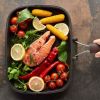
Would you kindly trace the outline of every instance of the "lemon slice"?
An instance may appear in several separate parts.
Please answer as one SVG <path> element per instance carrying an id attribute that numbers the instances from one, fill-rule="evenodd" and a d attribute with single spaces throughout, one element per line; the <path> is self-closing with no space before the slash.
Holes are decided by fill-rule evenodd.
<path id="1" fill-rule="evenodd" d="M 46 28 L 45 24 L 44 26 L 36 16 L 33 20 L 33 26 L 36 30 L 40 31 L 45 29 Z"/>
<path id="2" fill-rule="evenodd" d="M 30 78 L 28 83 L 29 87 L 32 91 L 39 92 L 43 90 L 45 85 L 43 79 L 37 76 L 34 76 Z"/>
<path id="3" fill-rule="evenodd" d="M 69 30 L 68 26 L 64 23 L 59 23 L 54 26 L 54 27 L 58 29 L 58 30 L 62 32 L 66 35 L 68 35 L 69 31 Z"/>
<path id="4" fill-rule="evenodd" d="M 13 60 L 18 61 L 22 60 L 25 54 L 25 51 L 24 47 L 20 44 L 14 44 L 12 48 L 11 49 L 11 56 Z"/>

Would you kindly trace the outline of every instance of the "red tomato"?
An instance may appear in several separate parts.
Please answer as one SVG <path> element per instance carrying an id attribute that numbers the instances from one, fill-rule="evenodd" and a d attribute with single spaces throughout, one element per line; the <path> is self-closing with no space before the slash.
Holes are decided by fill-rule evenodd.
<path id="1" fill-rule="evenodd" d="M 13 17 L 11 20 L 11 24 L 17 24 L 18 17 L 17 19 L 17 17 Z"/>
<path id="2" fill-rule="evenodd" d="M 65 71 L 66 68 L 64 64 L 60 63 L 61 64 L 58 64 L 56 68 L 57 72 L 61 72 L 60 73 Z"/>
<path id="3" fill-rule="evenodd" d="M 51 76 L 51 80 L 57 80 L 59 76 L 58 75 L 57 73 L 52 73 Z"/>
<path id="4" fill-rule="evenodd" d="M 57 87 L 62 87 L 64 84 L 63 80 L 59 79 L 57 79 L 56 82 Z"/>
<path id="5" fill-rule="evenodd" d="M 28 26 L 27 23 L 23 22 L 19 24 L 19 27 L 24 30 L 27 29 Z"/>
<path id="6" fill-rule="evenodd" d="M 17 34 L 17 35 L 19 38 L 23 38 L 25 36 L 25 32 L 20 30 Z"/>
<path id="7" fill-rule="evenodd" d="M 60 78 L 63 80 L 67 80 L 68 76 L 68 72 L 63 72 L 62 74 L 61 72 Z"/>
<path id="8" fill-rule="evenodd" d="M 52 78 L 48 75 L 47 74 L 44 78 L 44 80 L 46 83 L 50 81 L 51 79 Z"/>
<path id="9" fill-rule="evenodd" d="M 50 83 L 49 81 L 48 87 L 51 89 L 55 89 L 56 87 L 56 83 L 52 81 Z"/>
<path id="10" fill-rule="evenodd" d="M 17 26 L 15 25 L 11 25 L 10 27 L 10 31 L 14 33 L 15 32 L 17 32 Z"/>

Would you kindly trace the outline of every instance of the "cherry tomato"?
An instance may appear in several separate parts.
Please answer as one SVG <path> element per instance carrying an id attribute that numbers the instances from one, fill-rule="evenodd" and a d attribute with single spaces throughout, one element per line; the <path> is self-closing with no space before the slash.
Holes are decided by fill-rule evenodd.
<path id="1" fill-rule="evenodd" d="M 17 35 L 19 38 L 23 38 L 25 36 L 25 32 L 20 30 L 17 34 Z"/>
<path id="2" fill-rule="evenodd" d="M 48 87 L 51 89 L 55 89 L 56 87 L 56 83 L 52 81 L 50 83 L 49 81 Z"/>
<path id="3" fill-rule="evenodd" d="M 27 29 L 28 26 L 27 23 L 23 22 L 19 24 L 19 27 L 24 30 Z"/>
<path id="4" fill-rule="evenodd" d="M 18 17 L 17 19 L 17 17 L 13 17 L 11 20 L 11 24 L 17 24 Z"/>
<path id="5" fill-rule="evenodd" d="M 62 87 L 64 84 L 63 80 L 59 79 L 57 79 L 56 82 L 57 87 Z"/>
<path id="6" fill-rule="evenodd" d="M 57 72 L 61 72 L 60 73 L 65 71 L 66 68 L 64 64 L 60 63 L 61 64 L 58 64 L 56 68 Z"/>
<path id="7" fill-rule="evenodd" d="M 10 27 L 10 31 L 14 33 L 15 31 L 16 33 L 18 29 L 16 25 L 11 25 Z"/>
<path id="8" fill-rule="evenodd" d="M 47 74 L 44 78 L 44 80 L 46 83 L 50 81 L 51 79 L 52 78 L 48 75 Z"/>
<path id="9" fill-rule="evenodd" d="M 60 78 L 63 80 L 67 80 L 68 74 L 68 72 L 63 72 L 62 74 L 61 72 Z"/>
<path id="10" fill-rule="evenodd" d="M 51 80 L 57 80 L 59 76 L 58 75 L 57 73 L 52 73 L 51 76 Z"/>

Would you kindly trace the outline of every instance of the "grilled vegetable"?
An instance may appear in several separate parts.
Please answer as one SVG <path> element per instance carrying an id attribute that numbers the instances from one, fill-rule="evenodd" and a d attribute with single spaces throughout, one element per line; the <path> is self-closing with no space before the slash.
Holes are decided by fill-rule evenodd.
<path id="1" fill-rule="evenodd" d="M 65 15 L 63 14 L 58 14 L 60 15 L 56 15 L 44 18 L 40 20 L 42 24 L 47 24 L 60 22 L 64 21 Z"/>
<path id="2" fill-rule="evenodd" d="M 57 61 L 55 62 L 45 69 L 40 75 L 41 78 L 44 78 L 48 73 L 49 72 L 58 64 L 61 62 Z"/>
<path id="3" fill-rule="evenodd" d="M 47 58 L 50 63 L 52 63 L 56 57 L 58 53 L 58 51 L 57 47 L 54 47 L 48 56 L 48 58 Z"/>
<path id="4" fill-rule="evenodd" d="M 40 64 L 39 69 L 40 67 L 39 73 L 41 74 L 49 65 L 50 67 L 50 65 L 55 59 L 58 53 L 58 51 L 57 47 L 54 47 L 51 51 L 48 56 L 42 64 Z"/>
<path id="5" fill-rule="evenodd" d="M 33 76 L 39 75 L 38 74 L 39 67 L 35 68 L 31 73 L 21 76 L 19 76 L 19 79 L 23 80 L 27 80 Z"/>
<path id="6" fill-rule="evenodd" d="M 46 10 L 38 9 L 33 9 L 32 12 L 33 15 L 41 17 L 47 17 L 52 15 L 52 12 Z"/>
<path id="7" fill-rule="evenodd" d="M 46 26 L 49 31 L 50 31 L 56 36 L 60 39 L 63 40 L 67 40 L 69 38 L 65 35 L 63 34 L 65 33 L 63 33 L 53 26 L 49 24 L 46 25 Z"/>

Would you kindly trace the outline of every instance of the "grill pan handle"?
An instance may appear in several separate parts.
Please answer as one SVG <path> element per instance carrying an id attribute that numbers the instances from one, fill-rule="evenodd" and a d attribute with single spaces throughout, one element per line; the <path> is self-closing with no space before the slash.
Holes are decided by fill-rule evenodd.
<path id="1" fill-rule="evenodd" d="M 82 51 L 84 52 L 79 53 L 73 57 L 75 58 L 75 56 L 79 57 L 78 56 L 87 52 L 94 53 L 96 53 L 100 51 L 100 45 L 96 44 L 97 43 L 92 43 L 88 45 L 86 44 L 84 44 L 78 41 L 79 40 L 75 37 L 73 37 L 73 42 L 77 44 L 75 45 L 79 44 L 84 46 L 87 47 L 87 50 Z"/>
<path id="2" fill-rule="evenodd" d="M 79 40 L 74 36 L 72 36 L 73 43 L 74 42 Z"/>
<path id="3" fill-rule="evenodd" d="M 78 59 L 78 55 L 76 58 L 75 55 L 76 55 L 78 51 L 77 50 L 78 46 L 77 48 L 77 44 L 78 43 L 74 42 L 79 40 L 74 36 L 72 34 L 72 43 L 73 41 L 72 45 L 73 43 L 72 49 L 73 53 L 72 58 L 73 60 L 77 60 Z"/>

